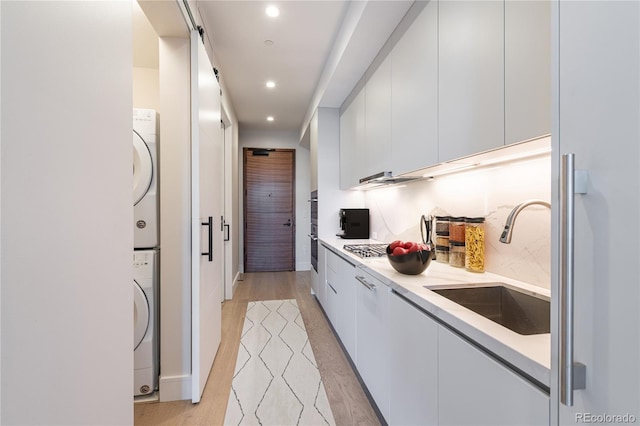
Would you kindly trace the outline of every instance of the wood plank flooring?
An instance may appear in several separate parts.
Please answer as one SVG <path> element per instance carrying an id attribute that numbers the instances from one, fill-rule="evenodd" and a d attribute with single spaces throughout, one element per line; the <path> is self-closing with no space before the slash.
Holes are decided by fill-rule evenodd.
<path id="1" fill-rule="evenodd" d="M 379 421 L 356 376 L 329 325 L 325 316 L 315 298 L 310 295 L 310 272 L 263 272 L 244 274 L 245 280 L 239 282 L 233 300 L 224 303 L 222 309 L 222 339 L 215 361 L 200 403 L 194 405 L 189 401 L 179 401 L 143 404 L 136 404 L 134 408 L 134 424 L 139 426 L 154 425 L 223 425 L 242 329 L 242 324 L 246 311 L 248 302 L 260 300 L 293 299 L 297 301 L 337 425 L 380 425 Z"/>

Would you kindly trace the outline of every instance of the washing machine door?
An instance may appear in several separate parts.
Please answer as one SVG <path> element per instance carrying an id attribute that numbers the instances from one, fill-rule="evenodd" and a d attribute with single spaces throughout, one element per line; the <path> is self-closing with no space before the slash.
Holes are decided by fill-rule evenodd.
<path id="1" fill-rule="evenodd" d="M 135 206 L 146 194 L 151 184 L 154 172 L 152 159 L 150 151 L 147 145 L 139 134 L 134 129 L 133 134 L 133 190 L 133 205 Z"/>
<path id="2" fill-rule="evenodd" d="M 136 350 L 144 338 L 146 334 L 150 321 L 150 311 L 148 301 L 144 292 L 135 280 L 133 281 L 134 299 L 134 351 Z"/>

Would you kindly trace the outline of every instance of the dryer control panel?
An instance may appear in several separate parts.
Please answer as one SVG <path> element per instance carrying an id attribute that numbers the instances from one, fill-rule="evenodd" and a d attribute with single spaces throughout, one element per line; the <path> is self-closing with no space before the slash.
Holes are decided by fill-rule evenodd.
<path id="1" fill-rule="evenodd" d="M 155 251 L 151 250 L 143 250 L 134 252 L 133 266 L 134 270 L 134 276 L 137 278 L 153 278 L 155 271 L 156 255 Z"/>

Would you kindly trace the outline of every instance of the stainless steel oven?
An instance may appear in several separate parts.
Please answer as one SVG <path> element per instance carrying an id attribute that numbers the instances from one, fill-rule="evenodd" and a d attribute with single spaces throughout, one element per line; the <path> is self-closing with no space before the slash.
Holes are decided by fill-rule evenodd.
<path id="1" fill-rule="evenodd" d="M 311 240 L 311 265 L 317 273 L 318 251 L 318 227 L 317 223 L 318 215 L 318 190 L 311 192 L 310 202 L 311 220 L 310 228 L 310 232 L 309 236 Z"/>

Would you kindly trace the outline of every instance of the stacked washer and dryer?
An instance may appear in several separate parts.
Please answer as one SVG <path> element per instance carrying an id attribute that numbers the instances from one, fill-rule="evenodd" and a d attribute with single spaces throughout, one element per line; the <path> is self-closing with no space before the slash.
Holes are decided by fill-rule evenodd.
<path id="1" fill-rule="evenodd" d="M 133 162 L 134 247 L 133 258 L 134 324 L 134 396 L 138 397 L 154 393 L 158 386 L 159 364 L 158 326 L 159 322 L 158 310 L 159 306 L 158 262 L 159 258 L 159 209 L 157 185 L 158 176 L 156 134 L 156 111 L 149 109 L 133 109 Z"/>

